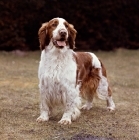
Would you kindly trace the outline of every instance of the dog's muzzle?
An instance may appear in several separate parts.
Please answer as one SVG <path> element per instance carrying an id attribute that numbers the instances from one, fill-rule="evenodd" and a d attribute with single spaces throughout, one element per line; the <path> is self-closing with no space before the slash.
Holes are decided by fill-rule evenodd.
<path id="1" fill-rule="evenodd" d="M 53 39 L 53 42 L 56 47 L 61 49 L 65 47 L 67 44 L 67 31 L 64 29 L 60 29 L 58 32 L 59 35 L 58 39 Z"/>

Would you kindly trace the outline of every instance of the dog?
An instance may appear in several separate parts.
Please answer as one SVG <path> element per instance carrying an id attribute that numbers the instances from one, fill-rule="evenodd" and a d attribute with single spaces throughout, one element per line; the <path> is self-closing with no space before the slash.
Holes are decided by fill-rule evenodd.
<path id="1" fill-rule="evenodd" d="M 40 98 L 41 102 L 40 108 L 41 112 L 39 117 L 37 118 L 37 122 L 41 122 L 48 121 L 51 113 L 52 109 L 60 104 L 64 106 L 64 112 L 62 117 L 59 123 L 62 124 L 71 124 L 71 122 L 77 119 L 80 115 L 80 109 L 84 109 L 89 110 L 92 108 L 92 104 L 93 98 L 96 94 L 99 98 L 107 101 L 107 107 L 110 111 L 115 109 L 115 105 L 112 98 L 112 93 L 107 80 L 106 70 L 103 64 L 97 57 L 94 53 L 86 52 L 74 52 L 75 46 L 75 40 L 77 31 L 75 30 L 73 25 L 68 23 L 65 19 L 61 18 L 55 18 L 47 22 L 42 24 L 38 32 L 41 52 L 41 58 L 39 66 L 38 74 L 39 80 Z M 81 107 L 81 98 L 86 99 L 86 103 Z"/>

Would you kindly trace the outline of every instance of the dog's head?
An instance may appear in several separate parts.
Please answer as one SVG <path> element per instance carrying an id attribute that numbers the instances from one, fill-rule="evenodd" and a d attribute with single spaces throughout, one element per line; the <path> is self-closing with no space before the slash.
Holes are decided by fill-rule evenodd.
<path id="1" fill-rule="evenodd" d="M 53 19 L 48 22 L 42 24 L 41 28 L 40 28 L 38 33 L 39 37 L 40 45 L 41 50 L 45 49 L 45 47 L 49 45 L 50 41 L 52 42 L 54 46 L 60 49 L 64 48 L 65 46 L 69 46 L 71 50 L 75 48 L 75 44 L 76 32 L 77 34 L 76 30 L 75 30 L 73 25 L 68 23 L 67 21 L 62 18 L 55 18 Z"/>

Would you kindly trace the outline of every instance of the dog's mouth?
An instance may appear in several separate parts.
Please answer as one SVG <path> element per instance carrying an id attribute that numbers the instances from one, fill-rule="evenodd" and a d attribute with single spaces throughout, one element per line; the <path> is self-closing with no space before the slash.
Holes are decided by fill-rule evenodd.
<path id="1" fill-rule="evenodd" d="M 62 39 L 58 40 L 53 40 L 53 44 L 58 48 L 60 49 L 64 48 L 67 44 L 65 39 Z"/>

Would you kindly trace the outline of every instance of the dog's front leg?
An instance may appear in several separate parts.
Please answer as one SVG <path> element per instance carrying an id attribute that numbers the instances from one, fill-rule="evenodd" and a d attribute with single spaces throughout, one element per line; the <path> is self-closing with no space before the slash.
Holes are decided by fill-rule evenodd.
<path id="1" fill-rule="evenodd" d="M 71 122 L 72 110 L 68 108 L 70 107 L 67 107 L 70 105 L 67 105 L 63 115 L 61 119 L 58 123 L 66 125 L 67 124 L 71 124 Z"/>
<path id="2" fill-rule="evenodd" d="M 70 104 L 67 104 L 66 108 L 63 115 L 61 119 L 58 123 L 66 125 L 67 124 L 71 124 L 71 120 L 73 120 L 73 121 L 77 119 L 80 115 L 80 111 L 78 107 L 79 106 L 75 106 L 77 105 L 75 101 L 74 103 Z M 79 97 L 77 100 L 78 104 L 80 101 Z"/>
<path id="3" fill-rule="evenodd" d="M 71 123 L 72 109 L 70 108 L 71 104 L 69 103 L 67 103 L 66 106 L 64 113 L 61 119 L 58 123 L 63 124 L 71 124 Z"/>
<path id="4" fill-rule="evenodd" d="M 36 121 L 38 122 L 42 122 L 47 121 L 49 120 L 49 116 L 50 112 L 48 105 L 47 105 L 45 93 L 41 91 L 41 103 L 40 107 L 41 113 L 39 117 L 38 117 Z"/>
<path id="5" fill-rule="evenodd" d="M 75 88 L 75 90 L 73 87 L 69 89 L 71 90 L 65 95 L 66 99 L 65 101 L 67 102 L 63 102 L 65 107 L 64 113 L 60 121 L 58 122 L 61 124 L 65 124 L 63 125 L 67 124 L 71 124 L 71 120 L 76 120 L 80 115 L 80 110 L 79 110 L 81 103 L 81 98 L 79 96 L 79 90 Z"/>

